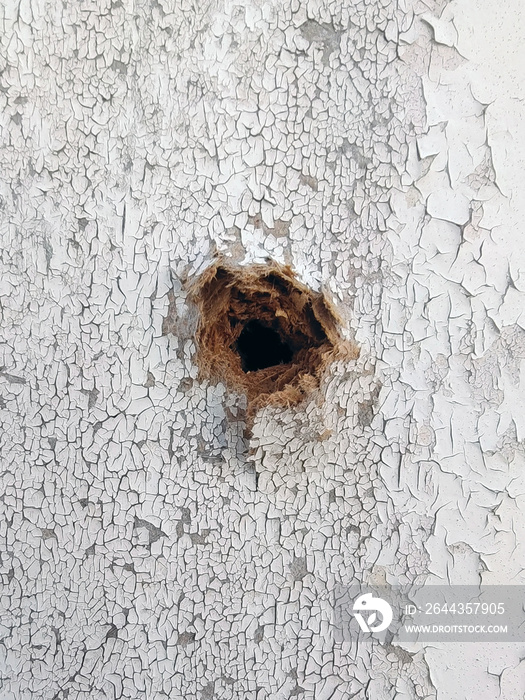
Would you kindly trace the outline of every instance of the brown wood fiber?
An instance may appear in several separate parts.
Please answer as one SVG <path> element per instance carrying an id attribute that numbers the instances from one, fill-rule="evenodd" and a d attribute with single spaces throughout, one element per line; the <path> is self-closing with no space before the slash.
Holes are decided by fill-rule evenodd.
<path id="1" fill-rule="evenodd" d="M 272 261 L 263 265 L 235 266 L 221 259 L 206 270 L 191 288 L 190 297 L 198 306 L 200 317 L 196 336 L 198 348 L 197 360 L 201 378 L 222 381 L 231 388 L 246 394 L 248 403 L 248 416 L 266 404 L 288 406 L 297 404 L 318 387 L 323 371 L 332 360 L 339 358 L 356 359 L 359 354 L 358 346 L 342 339 L 338 330 L 339 320 L 334 308 L 323 293 L 314 292 L 297 280 L 291 268 Z M 239 354 L 235 351 L 235 344 L 246 323 L 254 319 L 274 327 L 293 351 L 291 362 L 249 372 L 243 371 Z"/>

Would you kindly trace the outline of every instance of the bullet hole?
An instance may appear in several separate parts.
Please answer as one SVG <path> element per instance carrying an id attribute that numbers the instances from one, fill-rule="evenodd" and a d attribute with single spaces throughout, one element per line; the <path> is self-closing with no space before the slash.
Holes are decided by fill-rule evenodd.
<path id="1" fill-rule="evenodd" d="M 199 321 L 196 337 L 198 347 L 197 358 L 201 378 L 224 382 L 229 387 L 247 395 L 249 418 L 261 407 L 269 404 L 287 406 L 297 404 L 318 387 L 323 372 L 329 362 L 336 358 L 355 359 L 360 353 L 355 345 L 342 339 L 338 330 L 339 322 L 335 311 L 324 294 L 315 292 L 297 280 L 291 268 L 271 261 L 264 265 L 234 266 L 222 260 L 206 270 L 190 289 L 190 298 L 198 305 Z"/>

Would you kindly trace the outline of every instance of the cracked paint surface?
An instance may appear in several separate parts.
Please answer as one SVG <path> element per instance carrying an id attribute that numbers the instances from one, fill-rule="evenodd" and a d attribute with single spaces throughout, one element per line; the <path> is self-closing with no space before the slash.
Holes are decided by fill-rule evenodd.
<path id="1" fill-rule="evenodd" d="M 351 646 L 334 640 L 329 594 L 336 582 L 523 583 L 524 501 L 523 475 L 524 255 L 519 179 L 525 153 L 520 132 L 519 76 L 512 74 L 519 7 L 509 3 L 497 28 L 478 2 L 235 2 L 86 2 L 62 7 L 23 0 L 3 5 L 0 89 L 2 139 L 0 289 L 2 324 L 0 408 L 2 418 L 0 685 L 4 700 L 125 698 L 384 699 L 516 699 L 523 688 L 524 666 L 520 645 Z M 356 361 L 335 363 L 312 400 L 298 409 L 265 408 L 257 415 L 250 440 L 243 438 L 242 397 L 196 379 L 194 327 L 185 286 L 209 265 L 217 252 L 243 263 L 263 262 L 267 255 L 292 267 L 306 284 L 331 294 L 362 354 Z"/>

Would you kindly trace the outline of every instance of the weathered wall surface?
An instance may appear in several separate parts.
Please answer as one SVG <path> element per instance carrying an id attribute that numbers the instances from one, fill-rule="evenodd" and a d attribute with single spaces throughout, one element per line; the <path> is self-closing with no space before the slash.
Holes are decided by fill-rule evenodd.
<path id="1" fill-rule="evenodd" d="M 515 73 L 522 12 L 517 1 L 498 9 L 498 25 L 481 0 L 460 3 L 358 2 L 88 2 L 60 5 L 24 0 L 3 5 L 0 89 L 2 142 L 0 304 L 3 337 L 0 382 L 2 424 L 0 684 L 2 700 L 126 698 L 389 699 L 516 699 L 524 686 L 523 647 L 488 645 L 353 648 L 334 639 L 329 594 L 337 581 L 523 583 L 524 538 L 524 256 L 520 178 L 525 154 L 521 130 L 523 74 Z M 197 380 L 192 320 L 184 285 L 211 263 L 216 252 L 245 263 L 272 258 L 291 265 L 304 282 L 331 295 L 362 350 L 360 360 L 333 365 L 318 394 L 299 410 L 262 409 L 249 442 L 243 437 L 242 397 Z M 162 332 L 167 314 L 173 333 Z"/>

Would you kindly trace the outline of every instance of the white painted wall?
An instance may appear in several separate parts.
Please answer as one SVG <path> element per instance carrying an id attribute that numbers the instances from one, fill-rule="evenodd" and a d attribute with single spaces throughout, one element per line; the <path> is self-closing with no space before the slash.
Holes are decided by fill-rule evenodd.
<path id="1" fill-rule="evenodd" d="M 362 699 L 514 700 L 524 695 L 524 645 L 466 644 L 407 647 L 352 647 L 334 640 L 329 594 L 337 581 L 492 583 L 524 584 L 523 373 L 525 358 L 522 165 L 524 158 L 522 45 L 524 14 L 518 1 L 497 8 L 486 2 L 322 2 L 87 2 L 66 4 L 8 0 L 1 9 L 0 127 L 2 132 L 0 302 L 2 336 L 0 388 L 2 421 L 0 683 L 2 700 L 119 698 Z M 269 256 L 292 265 L 304 282 L 330 293 L 363 351 L 358 362 L 334 365 L 318 396 L 300 410 L 265 409 L 258 416 L 248 445 L 237 417 L 242 398 L 198 381 L 185 283 L 205 268 L 217 251 L 245 264 Z M 161 334 L 171 288 L 176 294 L 178 334 Z M 371 425 L 367 409 L 380 389 Z"/>

